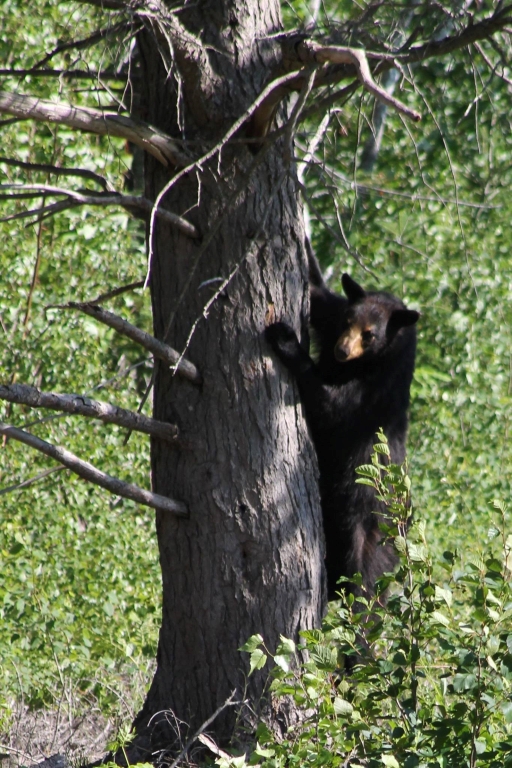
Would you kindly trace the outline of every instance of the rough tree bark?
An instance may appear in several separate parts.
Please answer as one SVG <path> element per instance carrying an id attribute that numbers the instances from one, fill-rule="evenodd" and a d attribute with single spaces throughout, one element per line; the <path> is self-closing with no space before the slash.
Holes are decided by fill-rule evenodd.
<path id="1" fill-rule="evenodd" d="M 155 748 L 155 722 L 173 722 L 165 713 L 151 721 L 152 742 L 142 738 L 153 715 L 169 710 L 195 728 L 209 717 L 235 688 L 242 699 L 248 666 L 237 649 L 251 634 L 259 632 L 272 649 L 283 635 L 296 638 L 298 630 L 318 625 L 323 611 L 323 538 L 316 478 L 316 462 L 293 385 L 271 358 L 262 336 L 266 319 L 287 318 L 297 329 L 307 313 L 308 291 L 303 225 L 294 174 L 284 165 L 282 142 L 256 154 L 245 143 L 234 143 L 198 173 L 185 174 L 164 196 L 162 206 L 184 213 L 204 236 L 198 243 L 159 219 L 153 236 L 150 281 L 156 337 L 181 350 L 199 317 L 186 355 L 199 366 L 205 383 L 200 387 L 172 375 L 163 365 L 156 367 L 154 417 L 177 424 L 184 440 L 194 437 L 195 450 L 177 451 L 156 438 L 152 443 L 153 491 L 184 500 L 191 513 L 188 520 L 157 513 L 157 527 L 163 583 L 163 616 L 156 673 L 141 714 L 137 717 L 138 746 Z M 207 62 L 194 61 L 194 44 L 183 35 L 183 51 L 176 51 L 184 99 L 179 103 L 175 81 L 167 75 L 152 29 L 139 35 L 142 118 L 172 136 L 180 135 L 178 103 L 187 137 L 211 146 L 248 107 L 262 89 L 274 58 L 274 42 L 266 39 L 280 28 L 278 1 L 211 0 L 179 13 L 179 21 L 189 33 L 201 35 Z M 146 156 L 146 194 L 154 201 L 170 178 L 169 170 Z M 228 707 L 213 726 L 218 739 L 230 736 L 236 712 Z M 252 702 L 261 698 L 264 676 L 255 674 L 248 687 Z M 203 310 L 224 278 L 234 274 L 204 317 Z"/>

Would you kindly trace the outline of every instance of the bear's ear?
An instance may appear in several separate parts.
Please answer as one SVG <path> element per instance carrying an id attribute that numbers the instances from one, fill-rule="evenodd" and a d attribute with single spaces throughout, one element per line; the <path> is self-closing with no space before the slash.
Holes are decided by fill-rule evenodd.
<path id="1" fill-rule="evenodd" d="M 363 288 L 357 283 L 345 272 L 342 276 L 342 283 L 343 289 L 346 295 L 350 302 L 355 302 L 364 298 L 366 294 Z"/>
<path id="2" fill-rule="evenodd" d="M 397 309 L 392 312 L 388 323 L 398 330 L 399 328 L 413 325 L 417 322 L 421 314 L 415 310 L 403 309 Z"/>

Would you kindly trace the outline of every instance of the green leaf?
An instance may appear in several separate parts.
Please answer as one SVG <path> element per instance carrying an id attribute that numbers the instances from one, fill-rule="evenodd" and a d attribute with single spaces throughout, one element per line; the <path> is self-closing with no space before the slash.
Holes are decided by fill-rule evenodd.
<path id="1" fill-rule="evenodd" d="M 334 700 L 334 711 L 336 715 L 343 716 L 351 715 L 354 708 L 352 704 L 346 700 L 338 696 L 336 696 Z"/>
<path id="2" fill-rule="evenodd" d="M 398 762 L 394 756 L 390 755 L 382 755 L 381 758 L 381 762 L 386 766 L 389 768 L 400 768 L 400 766 Z"/>
<path id="3" fill-rule="evenodd" d="M 250 658 L 250 669 L 249 674 L 250 676 L 253 672 L 262 668 L 265 666 L 267 660 L 267 656 L 261 649 L 257 648 L 251 653 Z"/>
<path id="4" fill-rule="evenodd" d="M 512 724 L 512 701 L 507 701 L 501 705 L 501 710 L 503 713 L 505 720 L 508 724 Z"/>
<path id="5" fill-rule="evenodd" d="M 451 624 L 450 619 L 440 612 L 438 611 L 433 611 L 431 615 L 432 619 L 446 627 L 450 627 Z"/>
<path id="6" fill-rule="evenodd" d="M 263 637 L 259 634 L 255 634 L 250 637 L 238 650 L 243 652 L 247 652 L 252 653 L 257 647 L 263 643 Z"/>
<path id="7" fill-rule="evenodd" d="M 284 655 L 276 654 L 273 658 L 274 663 L 279 667 L 286 673 L 290 671 L 289 657 Z"/>
<path id="8" fill-rule="evenodd" d="M 276 652 L 280 653 L 289 654 L 295 654 L 296 649 L 296 645 L 294 641 L 281 635 L 280 636 L 281 642 L 278 647 Z"/>
<path id="9" fill-rule="evenodd" d="M 356 473 L 365 476 L 376 479 L 380 478 L 380 472 L 379 468 L 370 464 L 360 465 L 360 466 L 356 468 Z"/>
<path id="10" fill-rule="evenodd" d="M 452 591 L 448 588 L 442 588 L 435 584 L 435 600 L 438 602 L 443 601 L 450 607 L 452 604 L 453 596 Z"/>

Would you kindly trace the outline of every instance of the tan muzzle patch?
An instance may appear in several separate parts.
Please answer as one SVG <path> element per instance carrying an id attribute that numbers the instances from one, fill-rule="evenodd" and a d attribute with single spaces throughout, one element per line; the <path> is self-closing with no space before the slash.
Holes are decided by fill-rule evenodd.
<path id="1" fill-rule="evenodd" d="M 363 329 L 358 325 L 352 325 L 345 333 L 340 336 L 335 345 L 334 354 L 337 361 L 342 362 L 358 358 L 363 354 L 364 350 L 362 335 Z"/>

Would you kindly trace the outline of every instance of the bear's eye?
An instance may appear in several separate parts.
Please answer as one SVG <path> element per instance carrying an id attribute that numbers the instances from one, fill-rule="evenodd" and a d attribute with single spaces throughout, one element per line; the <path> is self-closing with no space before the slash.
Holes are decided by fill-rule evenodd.
<path id="1" fill-rule="evenodd" d="M 361 336 L 362 340 L 365 344 L 369 344 L 375 337 L 375 334 L 370 330 L 363 330 Z"/>

